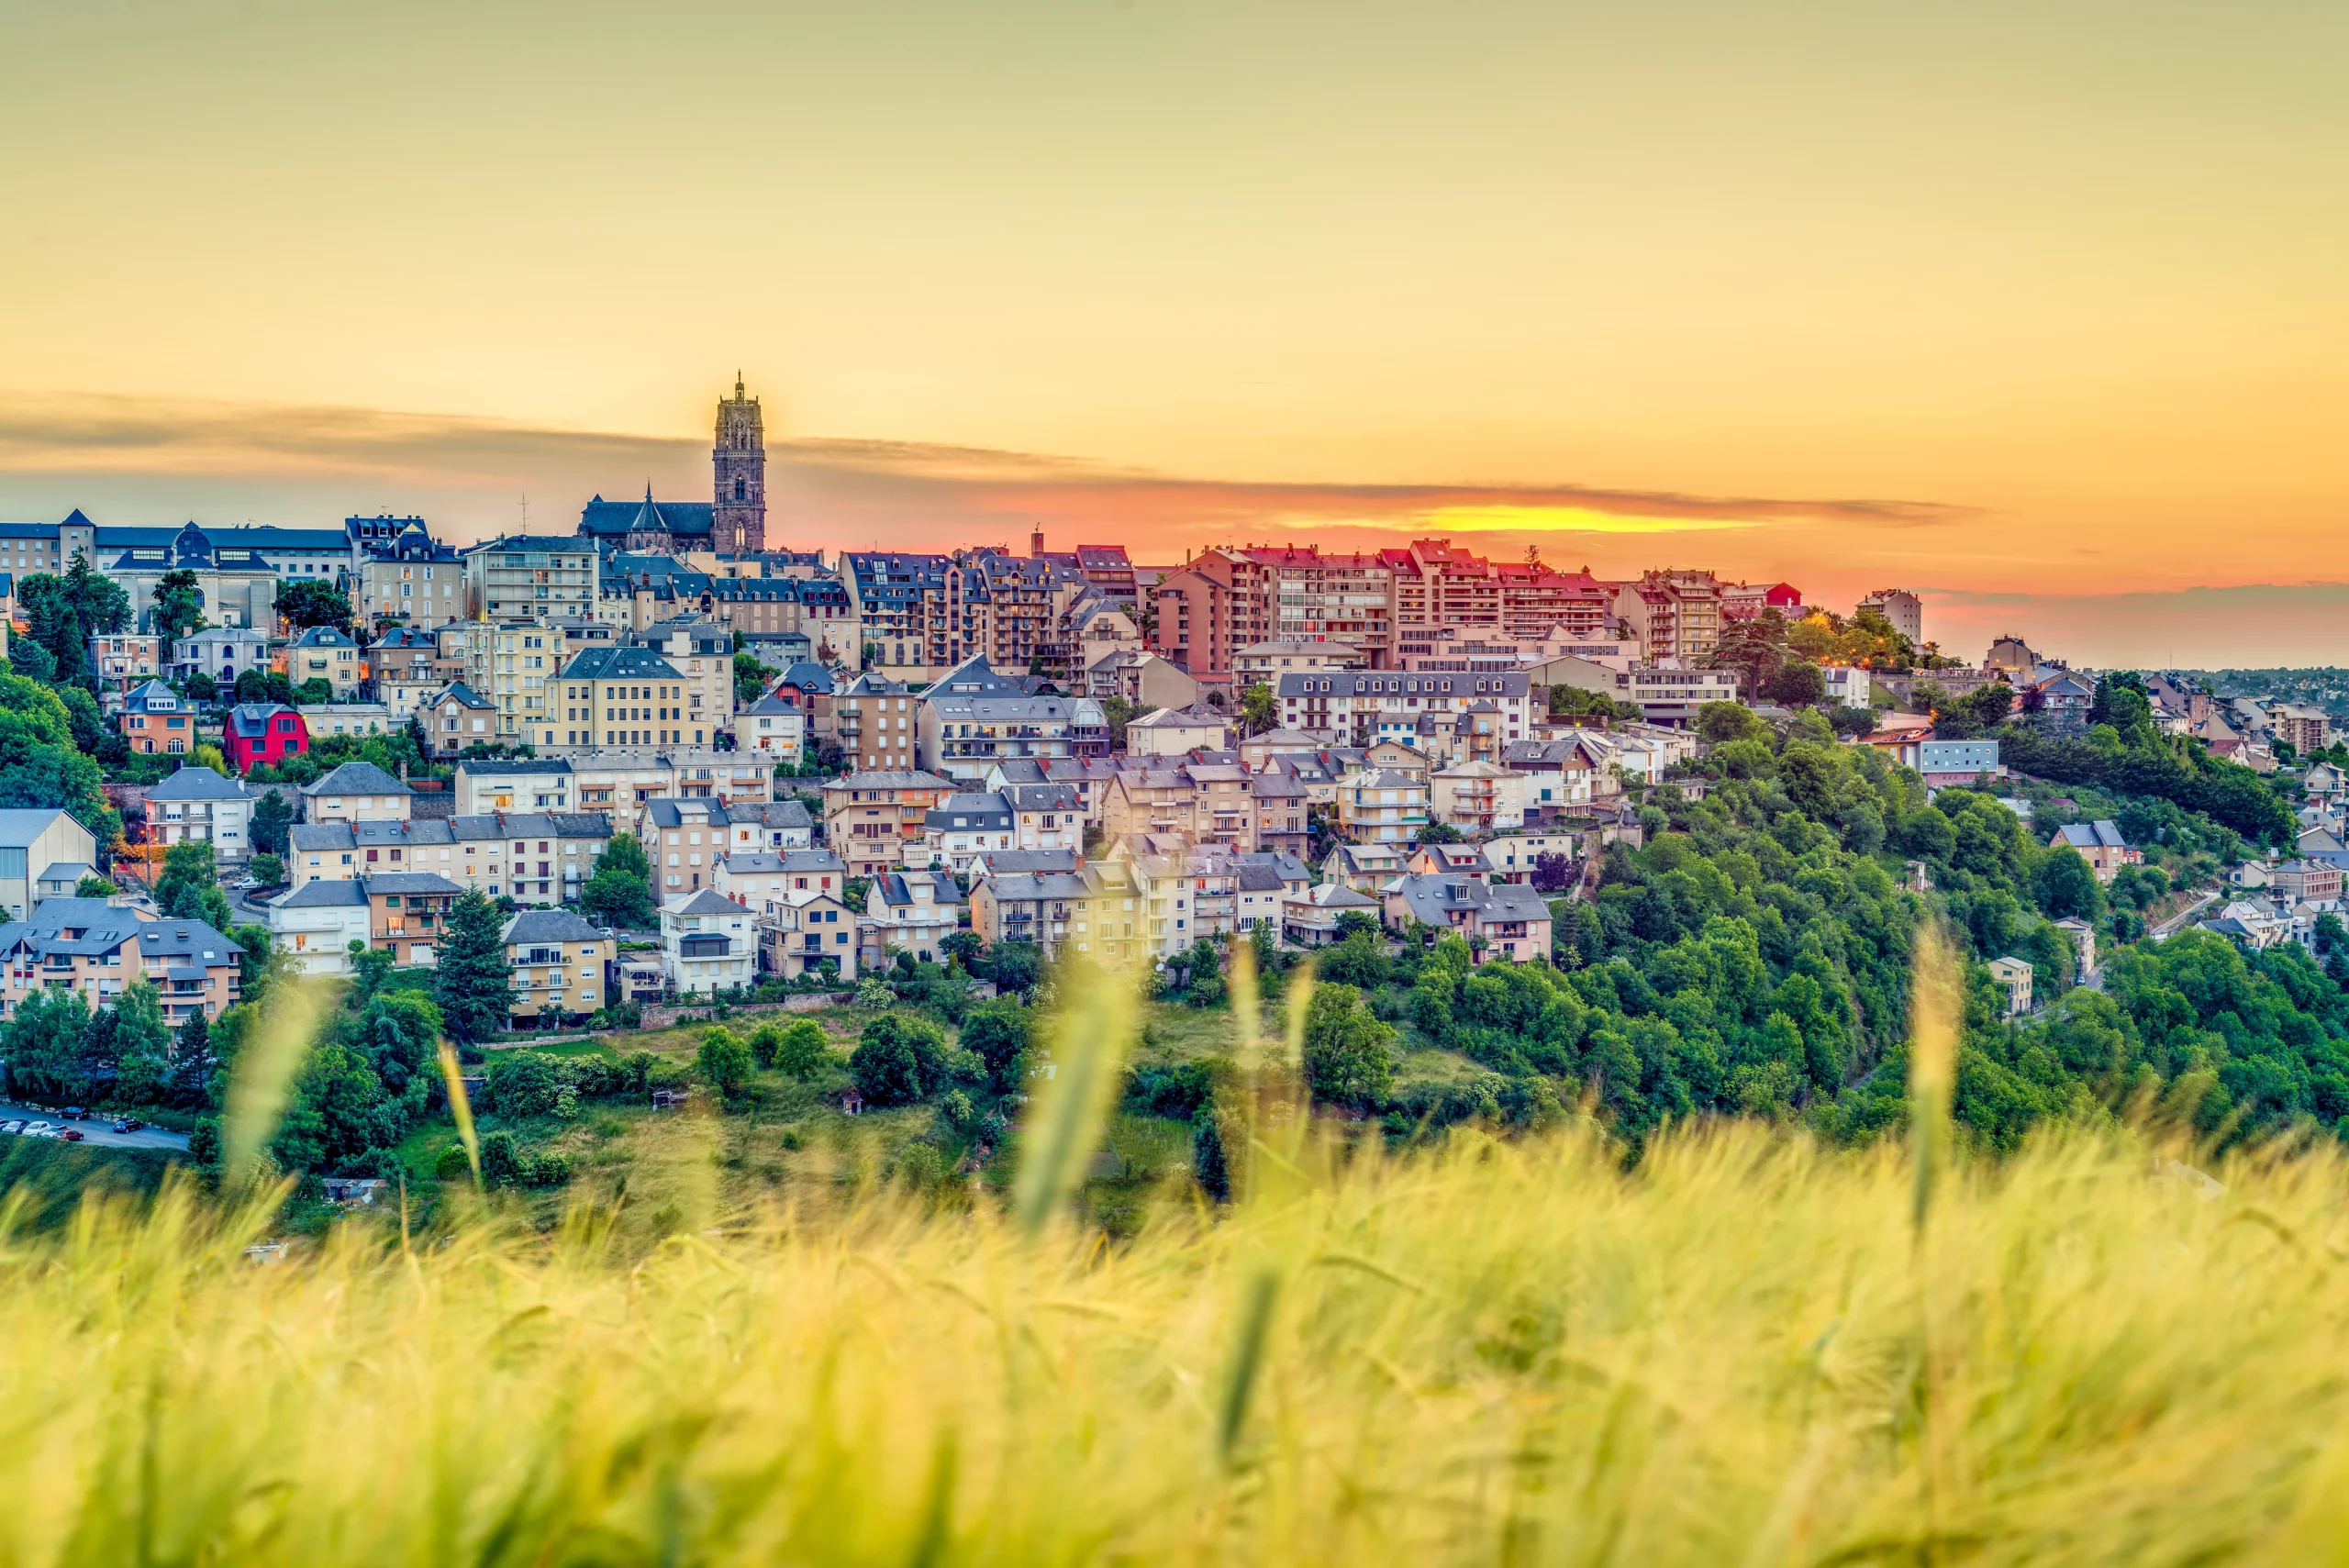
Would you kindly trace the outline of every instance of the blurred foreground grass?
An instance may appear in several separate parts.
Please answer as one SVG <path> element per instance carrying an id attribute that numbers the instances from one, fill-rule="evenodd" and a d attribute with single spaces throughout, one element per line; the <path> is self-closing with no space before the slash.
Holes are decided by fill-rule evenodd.
<path id="1" fill-rule="evenodd" d="M 185 1190 L 95 1198 L 63 1232 L 6 1234 L 0 1345 L 0 1562 L 1684 1562 L 2330 1561 L 2349 1523 L 2339 1439 L 2349 1407 L 2343 1164 L 2325 1154 L 2223 1167 L 2223 1192 L 2127 1138 L 2076 1136 L 1947 1177 L 1920 1246 L 1904 1153 L 1832 1154 L 1739 1126 L 1660 1141 L 1633 1173 L 1590 1132 L 1509 1146 L 1464 1135 L 1434 1156 L 1328 1166 L 1308 1144 L 1299 1178 L 1213 1222 L 1174 1202 L 1127 1245 L 1053 1228 L 1025 1237 L 989 1205 L 948 1211 L 879 1192 L 816 1223 L 780 1209 L 624 1261 L 605 1251 L 606 1219 L 584 1209 L 551 1240 L 484 1218 L 404 1248 L 395 1229 L 351 1225 L 309 1253 L 262 1264 L 243 1255 L 250 1229 Z"/>

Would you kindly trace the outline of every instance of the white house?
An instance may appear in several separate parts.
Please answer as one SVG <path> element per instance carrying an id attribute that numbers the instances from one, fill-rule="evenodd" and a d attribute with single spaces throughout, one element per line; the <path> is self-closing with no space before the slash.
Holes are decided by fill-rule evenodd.
<path id="1" fill-rule="evenodd" d="M 243 785 L 206 767 L 183 765 L 174 774 L 151 788 L 147 798 L 150 842 L 166 845 L 207 840 L 215 845 L 216 857 L 222 862 L 241 861 L 250 853 L 250 818 L 254 801 Z"/>
<path id="2" fill-rule="evenodd" d="M 749 910 L 708 888 L 666 904 L 661 913 L 663 973 L 668 984 L 680 995 L 705 995 L 756 983 L 757 937 L 755 918 Z"/>
<path id="3" fill-rule="evenodd" d="M 906 951 L 921 961 L 944 962 L 943 940 L 958 928 L 963 905 L 953 877 L 938 872 L 890 873 L 873 879 L 867 893 L 864 927 L 867 942 L 884 952 Z"/>
<path id="4" fill-rule="evenodd" d="M 268 905 L 267 924 L 273 935 L 273 951 L 289 954 L 299 973 L 315 975 L 339 975 L 351 973 L 350 943 L 370 944 L 370 904 L 364 886 L 355 880 L 317 880 L 300 885 Z"/>
<path id="5" fill-rule="evenodd" d="M 329 736 L 364 737 L 386 734 L 405 728 L 404 719 L 395 717 L 387 705 L 381 703 L 296 704 L 296 710 L 303 717 L 311 744 Z"/>
<path id="6" fill-rule="evenodd" d="M 1220 750 L 1225 747 L 1231 728 L 1227 719 L 1194 709 L 1165 708 L 1127 724 L 1126 740 L 1128 755 L 1181 757 L 1195 749 Z"/>
<path id="7" fill-rule="evenodd" d="M 1431 820 L 1453 827 L 1464 834 L 1515 831 L 1525 825 L 1525 775 L 1490 762 L 1475 761 L 1457 762 L 1430 774 Z"/>
<path id="8" fill-rule="evenodd" d="M 807 712 L 780 697 L 770 695 L 759 700 L 735 717 L 735 728 L 740 745 L 745 750 L 773 753 L 780 762 L 796 767 L 803 755 L 807 731 Z"/>

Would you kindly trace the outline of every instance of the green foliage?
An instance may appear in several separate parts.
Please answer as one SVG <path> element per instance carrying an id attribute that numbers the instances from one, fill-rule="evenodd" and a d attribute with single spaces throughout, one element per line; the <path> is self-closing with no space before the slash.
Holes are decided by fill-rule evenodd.
<path id="1" fill-rule="evenodd" d="M 798 1019 L 778 1033 L 768 1065 L 794 1077 L 806 1078 L 815 1074 L 833 1060 L 825 1031 L 820 1026 L 808 1019 Z"/>
<path id="2" fill-rule="evenodd" d="M 696 1055 L 696 1072 L 703 1081 L 729 1098 L 740 1095 L 748 1083 L 755 1063 L 749 1045 L 724 1027 L 714 1027 L 706 1031 Z"/>
<path id="3" fill-rule="evenodd" d="M 0 807 L 63 807 L 94 834 L 103 854 L 121 839 L 121 819 L 104 797 L 100 764 L 77 746 L 71 711 L 60 693 L 20 673 L 0 674 Z"/>
<path id="4" fill-rule="evenodd" d="M 1303 1063 L 1308 1085 L 1318 1101 L 1358 1110 L 1372 1110 L 1383 1105 L 1394 1083 L 1397 1031 L 1373 1016 L 1364 1005 L 1362 992 L 1347 985 L 1330 984 L 1315 988 L 1307 1013 L 1303 1044 Z"/>
<path id="5" fill-rule="evenodd" d="M 204 615 L 204 597 L 196 573 L 187 569 L 178 569 L 162 573 L 152 593 L 152 611 L 149 622 L 150 629 L 172 642 L 191 632 L 204 628 L 207 624 Z"/>
<path id="6" fill-rule="evenodd" d="M 313 579 L 289 581 L 279 585 L 276 599 L 276 612 L 294 629 L 324 625 L 349 633 L 352 628 L 351 607 L 346 595 L 327 581 Z"/>
<path id="7" fill-rule="evenodd" d="M 262 793 L 253 806 L 250 829 L 253 846 L 257 851 L 282 856 L 289 851 L 288 831 L 293 820 L 293 808 L 276 790 L 269 790 Z"/>
<path id="8" fill-rule="evenodd" d="M 493 903 L 476 888 L 470 888 L 454 901 L 438 947 L 433 992 L 451 1035 L 468 1043 L 484 1040 L 507 1027 L 512 996 L 512 975 L 500 934 L 503 923 Z"/>
<path id="9" fill-rule="evenodd" d="M 2123 795 L 2152 797 L 2201 814 L 2251 840 L 2288 847 L 2298 831 L 2292 808 L 2252 769 L 2210 755 L 2202 745 L 2187 738 L 2162 735 L 2154 728 L 2145 698 L 2133 690 L 2118 686 L 2106 695 L 2119 749 L 2100 749 L 2087 739 L 2053 739 L 2027 723 L 2010 724 L 2000 731 L 2002 760 L 2016 770 L 2060 783 L 2093 784 Z"/>
<path id="10" fill-rule="evenodd" d="M 1247 687 L 1241 695 L 1241 712 L 1245 732 L 1251 735 L 1263 734 L 1277 727 L 1277 705 L 1272 687 L 1259 682 Z"/>
<path id="11" fill-rule="evenodd" d="M 652 896 L 652 873 L 650 860 L 640 840 L 631 833 L 616 833 L 596 862 L 596 871 L 582 889 L 580 903 L 583 917 L 598 924 L 640 929 L 652 928 L 658 917 Z"/>
<path id="12" fill-rule="evenodd" d="M 286 881 L 286 867 L 280 854 L 263 851 L 252 856 L 249 865 L 249 873 L 265 886 L 273 886 Z"/>
<path id="13" fill-rule="evenodd" d="M 961 1043 L 965 1050 L 974 1052 L 985 1064 L 993 1085 L 999 1094 L 1017 1090 L 1024 1074 L 1026 1056 L 1030 1043 L 1031 1023 L 1028 1009 L 1015 1000 L 1001 1000 L 975 1006 L 967 1013 L 961 1026 Z"/>
<path id="14" fill-rule="evenodd" d="M 738 707 L 747 707 L 760 700 L 764 695 L 768 679 L 776 673 L 764 665 L 752 653 L 737 651 L 732 658 L 736 704 Z"/>
<path id="15" fill-rule="evenodd" d="M 1001 992 L 1016 992 L 1025 996 L 1042 978 L 1043 967 L 1041 951 L 1031 942 L 1001 942 L 987 948 L 985 958 L 986 977 L 994 982 Z"/>
<path id="16" fill-rule="evenodd" d="M 859 1092 L 872 1104 L 883 1106 L 915 1103 L 943 1087 L 948 1074 L 948 1046 L 942 1031 L 930 1020 L 892 1012 L 874 1018 L 865 1026 L 849 1063 Z"/>

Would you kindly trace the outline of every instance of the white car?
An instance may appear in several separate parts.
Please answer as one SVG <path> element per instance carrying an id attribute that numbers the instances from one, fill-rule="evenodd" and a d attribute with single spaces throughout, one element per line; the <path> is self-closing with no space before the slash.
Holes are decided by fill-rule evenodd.
<path id="1" fill-rule="evenodd" d="M 230 884 L 232 888 L 241 891 L 248 891 L 261 887 L 263 884 L 256 877 L 249 874 L 236 880 Z"/>
<path id="2" fill-rule="evenodd" d="M 22 1135 L 30 1138 L 57 1138 L 60 1129 L 55 1126 L 44 1120 L 37 1120 L 28 1123 L 24 1127 Z"/>
<path id="3" fill-rule="evenodd" d="M 0 1134 L 18 1134 L 24 1132 L 26 1124 L 20 1119 L 11 1119 L 0 1122 Z"/>

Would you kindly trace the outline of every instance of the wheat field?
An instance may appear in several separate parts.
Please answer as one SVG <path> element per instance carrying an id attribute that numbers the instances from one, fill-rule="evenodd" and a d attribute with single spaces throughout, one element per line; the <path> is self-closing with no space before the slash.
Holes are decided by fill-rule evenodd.
<path id="1" fill-rule="evenodd" d="M 1034 1109 L 1026 1184 L 1009 1206 L 859 1187 L 818 1203 L 716 1216 L 707 1228 L 623 1254 L 609 1204 L 582 1201 L 554 1234 L 530 1233 L 486 1202 L 451 1204 L 429 1230 L 359 1222 L 273 1262 L 247 1255 L 273 1212 L 268 1190 L 236 1204 L 174 1184 L 150 1204 L 93 1197 L 63 1231 L 0 1230 L 0 1563 L 1679 1563 L 2333 1562 L 2348 1539 L 2345 1164 L 2330 1153 L 2274 1151 L 2193 1168 L 2193 1152 L 2112 1127 L 2054 1135 L 1998 1166 L 1955 1158 L 1936 1129 L 1933 1031 L 1920 1029 L 1916 1137 L 1861 1153 L 1833 1152 L 1753 1124 L 1691 1128 L 1654 1143 L 1634 1169 L 1588 1124 L 1519 1143 L 1463 1132 L 1434 1152 L 1396 1159 L 1299 1124 L 1267 1073 L 1242 1197 L 1220 1215 L 1174 1191 L 1137 1238 L 1114 1244 L 1069 1224 L 1059 1199 L 1097 1130 L 1103 1084 L 1077 1058 L 1131 1021 L 1109 998 L 1062 1040 L 1063 1093 Z"/>

